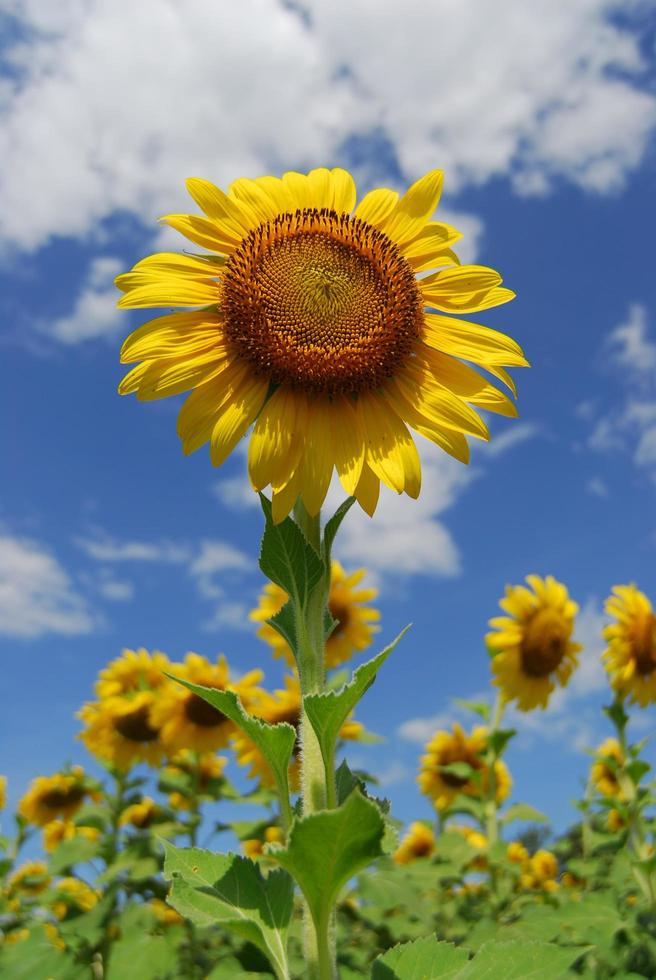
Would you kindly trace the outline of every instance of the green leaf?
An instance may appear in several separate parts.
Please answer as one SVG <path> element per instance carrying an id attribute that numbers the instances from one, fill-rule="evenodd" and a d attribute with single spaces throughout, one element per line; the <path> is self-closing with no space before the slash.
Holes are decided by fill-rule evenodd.
<path id="1" fill-rule="evenodd" d="M 261 493 L 260 498 L 266 521 L 262 542 L 259 562 L 261 570 L 270 580 L 284 589 L 301 609 L 306 605 L 309 594 L 324 576 L 324 567 L 320 557 L 306 539 L 298 525 L 289 516 L 277 525 L 273 523 L 270 501 Z"/>
<path id="2" fill-rule="evenodd" d="M 287 871 L 276 869 L 264 877 L 257 862 L 233 854 L 221 855 L 197 848 L 182 849 L 163 841 L 165 849 L 164 876 L 173 881 L 168 901 L 180 913 L 200 926 L 210 926 L 219 922 L 254 944 L 268 957 L 279 978 L 288 978 L 288 971 L 286 947 L 287 933 L 293 910 L 293 882 Z"/>
<path id="3" fill-rule="evenodd" d="M 629 720 L 629 717 L 624 708 L 624 706 L 621 700 L 615 700 L 610 706 L 602 708 L 604 712 L 617 728 L 619 732 L 623 732 L 627 725 Z"/>
<path id="4" fill-rule="evenodd" d="M 52 875 L 57 875 L 77 864 L 88 862 L 98 855 L 102 847 L 102 842 L 98 840 L 94 841 L 81 836 L 70 840 L 61 842 L 54 851 L 49 861 L 49 870 Z"/>
<path id="5" fill-rule="evenodd" d="M 516 729 L 498 729 L 489 734 L 489 745 L 494 755 L 497 757 L 501 755 L 509 741 L 516 735 Z"/>
<path id="6" fill-rule="evenodd" d="M 164 977 L 176 975 L 178 964 L 178 956 L 165 937 L 160 935 L 132 934 L 119 939 L 112 944 L 108 970 L 106 974 L 107 980 L 160 980 Z"/>
<path id="7" fill-rule="evenodd" d="M 296 741 L 296 731 L 293 726 L 285 722 L 270 724 L 247 714 L 235 692 L 206 687 L 178 678 L 171 674 L 167 675 L 206 701 L 234 723 L 254 742 L 269 764 L 277 784 L 283 806 L 289 797 L 288 772 L 289 763 Z"/>
<path id="8" fill-rule="evenodd" d="M 88 965 L 76 962 L 69 953 L 55 948 L 45 935 L 41 927 L 34 928 L 25 940 L 12 944 L 3 944 L 0 950 L 0 975 L 3 980 L 36 980 L 41 977 L 50 980 L 89 980 L 90 972 Z"/>
<path id="9" fill-rule="evenodd" d="M 502 824 L 507 824 L 515 821 L 519 821 L 541 823 L 547 823 L 548 819 L 545 814 L 530 805 L 522 803 L 510 805 L 500 818 Z"/>
<path id="10" fill-rule="evenodd" d="M 474 958 L 458 973 L 454 975 L 454 980 L 533 980 L 561 980 L 573 962 L 581 956 L 581 949 L 563 948 L 552 944 L 518 940 L 504 942 L 490 941 L 484 944 Z"/>
<path id="11" fill-rule="evenodd" d="M 466 950 L 446 942 L 439 942 L 431 935 L 392 948 L 374 961 L 371 974 L 371 980 L 439 980 L 454 980 L 460 973 L 463 966 L 468 960 L 468 954 Z"/>
<path id="12" fill-rule="evenodd" d="M 327 767 L 331 766 L 336 742 L 340 729 L 355 706 L 374 681 L 379 669 L 409 628 L 409 625 L 384 650 L 371 660 L 356 669 L 350 682 L 337 691 L 329 691 L 319 694 L 306 695 L 302 701 L 308 718 L 317 736 L 324 761 Z"/>
<path id="13" fill-rule="evenodd" d="M 333 542 L 339 528 L 344 518 L 355 502 L 355 497 L 347 497 L 337 509 L 333 516 L 326 522 L 323 535 L 323 557 L 327 572 L 330 574 L 331 566 L 331 554 Z"/>
<path id="14" fill-rule="evenodd" d="M 355 790 L 338 809 L 321 811 L 293 821 L 285 848 L 272 848 L 268 855 L 293 875 L 303 892 L 317 928 L 323 930 L 327 925 L 339 891 L 347 881 L 381 854 L 381 841 L 384 830 L 384 822 L 378 807 Z"/>
<path id="15" fill-rule="evenodd" d="M 490 705 L 485 702 L 476 702 L 469 700 L 454 698 L 453 703 L 466 710 L 471 711 L 477 714 L 486 721 L 489 720 L 491 712 Z"/>
<path id="16" fill-rule="evenodd" d="M 625 771 L 635 786 L 638 786 L 643 776 L 647 774 L 651 770 L 651 766 L 645 761 L 637 758 L 625 765 Z"/>
<path id="17" fill-rule="evenodd" d="M 296 616 L 293 601 L 287 601 L 285 605 L 273 616 L 267 622 L 287 643 L 296 656 L 298 653 L 298 646 Z"/>
<path id="18" fill-rule="evenodd" d="M 462 761 L 458 761 L 443 765 L 438 767 L 441 774 L 449 775 L 458 780 L 469 781 L 476 771 L 470 764 Z"/>

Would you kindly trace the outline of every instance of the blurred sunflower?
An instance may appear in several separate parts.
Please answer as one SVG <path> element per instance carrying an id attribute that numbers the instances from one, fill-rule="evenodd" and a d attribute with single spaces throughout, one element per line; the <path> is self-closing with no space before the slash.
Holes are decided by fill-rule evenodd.
<path id="1" fill-rule="evenodd" d="M 99 837 L 101 832 L 98 828 L 90 826 L 79 826 L 68 820 L 55 819 L 46 824 L 43 828 L 43 847 L 45 851 L 49 853 L 53 851 L 58 847 L 60 843 L 76 838 L 84 838 L 91 841 L 96 841 Z"/>
<path id="2" fill-rule="evenodd" d="M 7 779 L 5 775 L 0 775 L 0 810 L 4 809 L 6 805 L 6 795 Z"/>
<path id="3" fill-rule="evenodd" d="M 605 606 L 606 613 L 617 620 L 604 628 L 604 636 L 608 645 L 603 657 L 612 686 L 619 694 L 627 696 L 630 702 L 637 703 L 642 707 L 656 702 L 656 616 L 649 598 L 633 584 L 614 586 Z"/>
<path id="4" fill-rule="evenodd" d="M 299 732 L 301 720 L 302 699 L 299 680 L 296 676 L 287 675 L 284 679 L 285 688 L 272 692 L 262 691 L 252 705 L 251 714 L 271 724 L 287 723 L 291 725 Z M 232 743 L 238 764 L 249 768 L 248 776 L 259 780 L 266 786 L 274 786 L 274 778 L 264 757 L 249 737 L 239 729 L 233 734 Z M 290 786 L 294 791 L 299 787 L 301 739 L 297 736 L 290 767 Z M 347 719 L 340 731 L 340 738 L 348 740 L 358 740 L 364 731 L 364 725 L 352 719 Z"/>
<path id="5" fill-rule="evenodd" d="M 452 731 L 438 730 L 426 746 L 427 752 L 422 756 L 418 781 L 421 791 L 431 799 L 438 810 L 446 810 L 460 794 L 473 797 L 483 797 L 487 791 L 489 771 L 483 757 L 487 749 L 487 729 L 483 726 L 476 726 L 468 736 L 458 723 L 454 723 Z M 501 803 L 509 795 L 512 783 L 509 771 L 502 760 L 496 760 L 494 770 L 497 802 Z"/>
<path id="6" fill-rule="evenodd" d="M 471 406 L 515 417 L 514 403 L 460 359 L 475 362 L 515 391 L 505 367 L 528 364 L 519 345 L 502 333 L 443 314 L 475 313 L 513 299 L 496 270 L 476 265 L 461 265 L 451 247 L 461 236 L 452 226 L 430 220 L 441 196 L 443 172 L 431 170 L 402 195 L 383 187 L 368 193 L 357 206 L 354 180 L 344 169 L 235 180 L 227 194 L 205 179 L 189 178 L 186 188 L 205 215 L 168 215 L 163 221 L 212 254 L 161 253 L 147 257 L 115 281 L 124 294 L 118 305 L 123 308 L 187 307 L 143 324 L 123 343 L 121 361 L 139 363 L 122 380 L 118 392 L 149 400 L 192 390 L 179 415 L 178 430 L 186 454 L 209 442 L 213 465 L 221 465 L 253 422 L 255 426 L 249 445 L 249 474 L 254 489 L 272 487 L 274 521 L 284 518 L 300 494 L 310 515 L 322 506 L 335 467 L 344 488 L 371 515 L 376 508 L 381 480 L 396 492 L 418 497 L 421 477 L 419 457 L 408 425 L 463 462 L 469 460 L 465 434 L 488 439 L 487 427 Z"/>
<path id="7" fill-rule="evenodd" d="M 398 864 L 405 865 L 418 859 L 431 857 L 435 851 L 435 837 L 431 828 L 422 821 L 416 821 L 411 824 L 407 833 L 392 856 L 394 861 Z"/>
<path id="8" fill-rule="evenodd" d="M 265 857 L 265 848 L 268 843 L 276 843 L 283 844 L 285 840 L 285 835 L 283 830 L 277 826 L 273 825 L 265 828 L 261 837 L 244 839 L 240 842 L 242 851 L 246 857 L 253 859 Z"/>
<path id="9" fill-rule="evenodd" d="M 596 748 L 595 759 L 591 767 L 590 776 L 593 786 L 601 795 L 621 800 L 626 797 L 621 788 L 618 771 L 624 762 L 624 754 L 618 740 L 610 736 Z"/>
<path id="10" fill-rule="evenodd" d="M 39 776 L 33 780 L 27 792 L 19 801 L 18 812 L 28 823 L 44 826 L 58 817 L 69 819 L 80 809 L 86 797 L 94 794 L 81 766 L 74 766 L 69 770 L 48 776 Z"/>
<path id="11" fill-rule="evenodd" d="M 149 796 L 145 796 L 137 803 L 132 804 L 125 808 L 120 815 L 119 822 L 121 826 L 131 825 L 136 829 L 146 829 L 163 817 L 163 812 L 161 807 Z"/>
<path id="12" fill-rule="evenodd" d="M 539 889 L 549 892 L 557 891 L 559 886 L 557 879 L 558 875 L 558 860 L 554 854 L 544 849 L 538 849 L 529 859 L 524 872 L 520 877 L 520 885 L 527 890 Z"/>
<path id="13" fill-rule="evenodd" d="M 157 920 L 164 925 L 177 925 L 184 922 L 183 917 L 170 906 L 159 898 L 153 898 L 148 901 L 147 905 L 153 912 Z"/>
<path id="14" fill-rule="evenodd" d="M 125 648 L 122 652 L 121 656 L 112 661 L 99 673 L 95 688 L 98 698 L 107 698 L 123 694 L 155 689 L 167 683 L 165 672 L 170 670 L 171 664 L 167 656 L 159 651 L 149 652 L 143 648 L 133 650 Z"/>
<path id="15" fill-rule="evenodd" d="M 65 877 L 57 882 L 54 887 L 56 895 L 52 904 L 52 910 L 57 919 L 63 920 L 81 912 L 88 912 L 96 905 L 100 897 L 99 893 L 95 891 L 86 883 L 75 877 Z"/>
<path id="16" fill-rule="evenodd" d="M 571 638 L 578 607 L 569 597 L 566 587 L 550 576 L 543 579 L 536 575 L 528 575 L 526 580 L 530 587 L 521 586 L 506 586 L 506 596 L 498 603 L 508 615 L 491 619 L 490 624 L 494 631 L 485 637 L 492 656 L 491 666 L 495 685 L 500 688 L 506 701 L 516 701 L 519 709 L 526 712 L 536 707 L 545 708 L 556 684 L 565 687 L 577 664 L 577 653 L 581 648 L 580 644 L 572 642 Z"/>
<path id="17" fill-rule="evenodd" d="M 354 653 L 364 650 L 372 643 L 373 634 L 380 628 L 374 624 L 380 619 L 380 611 L 364 604 L 376 598 L 378 590 L 374 588 L 357 588 L 366 574 L 366 569 L 360 569 L 347 575 L 340 563 L 333 559 L 331 567 L 331 578 L 328 608 L 337 625 L 326 642 L 325 665 L 329 670 L 350 659 Z M 250 619 L 262 624 L 256 634 L 270 645 L 275 657 L 283 657 L 291 668 L 295 663 L 292 650 L 284 639 L 267 621 L 277 614 L 289 599 L 288 594 L 279 586 L 271 582 L 266 584 L 259 598 L 258 606 L 250 614 Z"/>
<path id="18" fill-rule="evenodd" d="M 19 893 L 30 895 L 35 895 L 45 890 L 48 886 L 50 879 L 47 865 L 41 861 L 27 861 L 13 872 L 7 880 L 8 894 L 13 895 Z"/>
<path id="19" fill-rule="evenodd" d="M 170 682 L 163 690 L 154 707 L 152 715 L 153 724 L 160 729 L 161 739 L 169 755 L 187 749 L 200 753 L 211 752 L 227 745 L 235 729 L 234 723 L 203 699 L 180 684 Z M 183 664 L 171 664 L 172 675 L 196 684 L 220 690 L 230 690 L 237 693 L 246 711 L 259 692 L 257 685 L 264 677 L 260 670 L 251 671 L 236 682 L 231 682 L 228 663 L 222 654 L 215 664 L 195 653 L 188 653 Z"/>
<path id="20" fill-rule="evenodd" d="M 165 753 L 159 729 L 153 720 L 153 710 L 160 692 L 142 690 L 132 694 L 107 696 L 98 701 L 85 704 L 76 715 L 85 726 L 79 736 L 89 751 L 102 762 L 120 771 L 124 771 L 141 762 L 154 767 L 159 765 Z"/>

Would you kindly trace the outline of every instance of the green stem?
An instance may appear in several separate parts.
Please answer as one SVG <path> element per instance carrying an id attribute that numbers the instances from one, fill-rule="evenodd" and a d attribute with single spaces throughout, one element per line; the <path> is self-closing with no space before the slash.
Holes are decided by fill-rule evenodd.
<path id="1" fill-rule="evenodd" d="M 110 830 L 105 858 L 106 870 L 114 863 L 118 854 L 120 835 L 120 818 L 124 807 L 125 791 L 129 773 L 125 772 L 114 771 L 115 792 L 110 804 Z M 99 950 L 101 955 L 102 975 L 107 977 L 108 965 L 112 942 L 110 935 L 109 928 L 113 920 L 117 906 L 118 891 L 119 885 L 115 877 L 107 889 L 111 895 L 111 903 L 104 920 L 104 935 Z"/>
<path id="2" fill-rule="evenodd" d="M 491 853 L 499 838 L 497 791 L 496 769 L 497 753 L 492 747 L 491 740 L 486 754 L 487 772 L 487 791 L 484 805 L 485 823 L 485 830 L 488 842 L 488 864 L 490 888 L 493 896 L 498 899 L 498 869 Z M 501 723 L 505 706 L 505 701 L 500 691 L 496 698 L 488 735 L 491 736 L 498 730 Z"/>

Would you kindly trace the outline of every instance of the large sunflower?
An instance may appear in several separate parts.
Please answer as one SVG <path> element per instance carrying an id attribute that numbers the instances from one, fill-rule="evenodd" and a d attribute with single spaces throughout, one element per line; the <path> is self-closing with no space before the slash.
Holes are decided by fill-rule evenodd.
<path id="1" fill-rule="evenodd" d="M 508 615 L 491 619 L 489 624 L 495 630 L 487 635 L 486 641 L 492 654 L 492 669 L 495 685 L 499 687 L 507 701 L 516 700 L 519 710 L 527 711 L 538 706 L 545 708 L 556 685 L 565 686 L 577 664 L 577 653 L 582 647 L 571 640 L 578 605 L 569 598 L 566 587 L 550 576 L 543 579 L 536 575 L 528 575 L 526 580 L 530 587 L 520 586 L 507 586 L 505 597 L 498 603 Z"/>
<path id="2" fill-rule="evenodd" d="M 145 763 L 154 767 L 158 766 L 165 753 L 158 726 L 152 721 L 153 708 L 156 702 L 156 694 L 148 689 L 131 695 L 106 697 L 84 705 L 78 713 L 78 717 L 85 725 L 79 736 L 89 751 L 100 760 L 115 769 L 124 771 L 139 763 Z"/>
<path id="3" fill-rule="evenodd" d="M 484 758 L 487 748 L 487 729 L 483 726 L 476 726 L 468 735 L 458 723 L 454 723 L 452 731 L 438 730 L 426 747 L 426 754 L 422 756 L 418 781 L 421 791 L 430 798 L 439 811 L 446 810 L 460 794 L 468 796 L 482 798 L 488 790 L 489 770 Z M 496 760 L 494 770 L 496 799 L 499 804 L 509 796 L 512 782 L 509 772 L 503 760 Z M 461 773 L 448 768 L 457 763 L 463 763 L 469 768 Z"/>
<path id="4" fill-rule="evenodd" d="M 357 588 L 366 573 L 366 569 L 360 569 L 347 575 L 340 563 L 333 559 L 331 567 L 331 577 L 328 608 L 337 625 L 327 640 L 325 652 L 325 665 L 329 669 L 347 661 L 355 652 L 364 650 L 371 644 L 374 632 L 379 629 L 375 624 L 380 618 L 380 611 L 364 604 L 376 598 L 378 590 L 374 588 Z M 256 633 L 271 646 L 274 656 L 284 658 L 292 668 L 295 663 L 292 650 L 284 639 L 267 621 L 282 609 L 289 597 L 285 590 L 274 583 L 267 583 L 260 595 L 258 606 L 250 614 L 251 620 L 262 624 Z"/>
<path id="5" fill-rule="evenodd" d="M 471 406 L 515 417 L 513 402 L 460 359 L 477 363 L 515 392 L 505 366 L 526 366 L 522 349 L 505 334 L 443 314 L 474 313 L 506 302 L 514 296 L 493 268 L 460 264 L 451 247 L 461 235 L 452 227 L 431 220 L 442 192 L 443 172 L 431 170 L 401 196 L 385 187 L 370 192 L 356 205 L 355 181 L 344 169 L 318 170 L 234 181 L 227 194 L 206 180 L 191 178 L 186 188 L 205 215 L 173 214 L 161 219 L 211 254 L 160 253 L 146 258 L 117 280 L 123 308 L 187 307 L 146 323 L 129 336 L 120 353 L 123 363 L 141 362 L 124 377 L 118 391 L 146 400 L 192 391 L 180 413 L 177 427 L 186 454 L 209 442 L 212 462 L 220 466 L 254 422 L 249 448 L 249 475 L 255 490 L 272 486 L 274 520 L 282 520 L 300 495 L 310 515 L 319 512 L 335 467 L 344 488 L 371 515 L 376 508 L 381 480 L 393 490 L 416 498 L 420 490 L 420 460 L 408 425 L 465 463 L 469 459 L 465 434 L 487 439 L 487 427 Z"/>
<path id="6" fill-rule="evenodd" d="M 159 651 L 148 652 L 144 647 L 134 650 L 125 648 L 122 652 L 121 656 L 112 661 L 99 673 L 95 688 L 98 698 L 105 698 L 148 689 L 154 690 L 168 682 L 164 672 L 170 670 L 171 665 L 167 656 Z"/>
<path id="7" fill-rule="evenodd" d="M 170 755 L 186 749 L 202 753 L 214 751 L 227 745 L 235 729 L 234 723 L 203 699 L 180 684 L 171 683 L 164 688 L 153 709 L 152 718 L 154 723 L 161 731 L 161 739 Z M 174 676 L 204 686 L 221 690 L 232 690 L 238 694 L 246 710 L 258 692 L 257 685 L 264 675 L 258 670 L 251 671 L 236 682 L 231 682 L 229 668 L 226 658 L 222 654 L 215 664 L 195 653 L 188 653 L 183 664 L 171 664 L 171 670 Z"/>
<path id="8" fill-rule="evenodd" d="M 608 645 L 603 657 L 613 688 L 622 695 L 628 696 L 629 701 L 644 707 L 656 701 L 656 616 L 649 598 L 633 584 L 613 587 L 613 594 L 606 601 L 605 611 L 617 621 L 604 627 L 604 636 Z"/>
<path id="9" fill-rule="evenodd" d="M 68 771 L 56 773 L 50 776 L 39 776 L 33 780 L 27 792 L 20 800 L 18 806 L 18 813 L 28 822 L 42 827 L 57 818 L 70 819 L 81 807 L 86 797 L 95 795 L 81 766 L 74 766 Z"/>
<path id="10" fill-rule="evenodd" d="M 253 703 L 250 710 L 253 715 L 271 724 L 288 723 L 299 731 L 301 720 L 302 698 L 299 679 L 295 676 L 287 674 L 284 679 L 285 688 L 273 692 L 261 691 L 258 697 Z M 238 764 L 249 767 L 248 777 L 259 779 L 265 786 L 274 786 L 275 782 L 267 761 L 253 741 L 240 729 L 233 734 L 232 743 Z M 290 765 L 290 786 L 295 790 L 299 787 L 301 745 L 298 736 Z M 342 739 L 357 740 L 364 730 L 364 726 L 350 717 L 342 726 L 339 734 Z"/>

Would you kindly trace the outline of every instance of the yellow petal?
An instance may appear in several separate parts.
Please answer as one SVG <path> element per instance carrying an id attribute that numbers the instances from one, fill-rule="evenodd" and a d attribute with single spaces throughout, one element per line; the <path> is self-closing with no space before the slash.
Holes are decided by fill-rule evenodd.
<path id="1" fill-rule="evenodd" d="M 230 186 L 230 196 L 236 198 L 238 202 L 247 206 L 252 214 L 256 215 L 261 222 L 273 219 L 280 213 L 280 208 L 276 202 L 262 185 L 256 180 L 242 178 L 233 182 Z"/>
<path id="2" fill-rule="evenodd" d="M 380 489 L 380 483 L 379 479 L 369 467 L 366 462 L 362 469 L 361 475 L 355 490 L 354 494 L 358 502 L 364 511 L 372 518 L 378 502 Z"/>
<path id="3" fill-rule="evenodd" d="M 343 212 L 350 213 L 355 205 L 356 195 L 356 187 L 353 178 L 349 172 L 340 168 L 334 168 L 331 172 L 333 187 L 333 202 L 332 206 L 339 215 Z"/>
<path id="4" fill-rule="evenodd" d="M 381 227 L 394 209 L 399 199 L 398 192 L 385 188 L 378 188 L 367 193 L 355 209 L 354 216 L 376 227 Z"/>
<path id="5" fill-rule="evenodd" d="M 395 381 L 391 380 L 386 387 L 386 392 L 397 414 L 418 433 L 436 444 L 450 455 L 467 465 L 469 461 L 469 447 L 465 437 L 461 432 L 439 426 L 432 418 L 423 414 L 409 401 Z"/>
<path id="6" fill-rule="evenodd" d="M 295 468 L 300 454 L 300 442 L 295 437 L 298 431 L 297 414 L 297 403 L 303 396 L 284 386 L 277 389 L 269 399 L 259 415 L 249 443 L 248 456 L 249 477 L 254 488 L 260 491 L 271 483 L 278 484 L 286 481 Z"/>
<path id="7" fill-rule="evenodd" d="M 318 514 L 323 503 L 330 483 L 334 464 L 334 419 L 328 399 L 320 397 L 312 400 L 309 406 L 308 426 L 305 435 L 305 443 L 300 465 L 302 470 L 300 491 L 305 507 L 311 516 Z"/>
<path id="8" fill-rule="evenodd" d="M 217 303 L 219 298 L 218 286 L 214 283 L 205 283 L 184 278 L 176 279 L 170 277 L 164 280 L 155 281 L 142 286 L 138 286 L 125 293 L 116 304 L 120 308 L 135 308 L 177 306 L 204 306 Z"/>
<path id="9" fill-rule="evenodd" d="M 407 260 L 415 273 L 427 270 L 450 266 L 460 265 L 460 260 L 455 252 L 451 249 L 446 249 L 442 251 L 423 258 L 414 258 Z"/>
<path id="10" fill-rule="evenodd" d="M 228 361 L 220 374 L 191 392 L 180 411 L 177 422 L 177 431 L 182 443 L 182 448 L 185 455 L 192 453 L 209 441 L 213 429 L 220 415 L 223 405 L 234 396 L 235 392 L 241 385 L 250 367 L 239 361 Z"/>
<path id="11" fill-rule="evenodd" d="M 290 171 L 283 174 L 282 181 L 289 194 L 293 201 L 293 210 L 310 208 L 314 206 L 312 202 L 311 186 L 308 181 L 308 176 L 298 172 Z"/>
<path id="12" fill-rule="evenodd" d="M 272 516 L 274 524 L 278 524 L 287 517 L 294 506 L 299 495 L 300 479 L 300 466 L 283 487 L 272 492 Z"/>
<path id="13" fill-rule="evenodd" d="M 472 404 L 508 417 L 517 417 L 517 408 L 508 398 L 474 370 L 451 356 L 425 346 L 417 349 L 417 359 L 422 366 L 426 366 L 432 376 L 437 383 Z"/>
<path id="14" fill-rule="evenodd" d="M 224 256 L 197 256 L 180 253 L 155 253 L 146 257 L 135 264 L 132 271 L 139 272 L 172 274 L 177 277 L 186 275 L 196 278 L 216 278 L 226 261 Z"/>
<path id="15" fill-rule="evenodd" d="M 141 360 L 192 354 L 208 349 L 213 345 L 223 345 L 222 321 L 218 315 L 209 311 L 201 312 L 179 312 L 158 317 L 146 323 L 130 334 L 122 346 L 120 358 L 122 363 Z"/>
<path id="16" fill-rule="evenodd" d="M 429 172 L 413 184 L 400 199 L 394 211 L 385 223 L 383 230 L 396 242 L 400 245 L 411 240 L 420 233 L 436 209 L 440 198 L 443 184 L 443 172 L 439 170 L 434 170 Z"/>
<path id="17" fill-rule="evenodd" d="M 219 467 L 236 446 L 256 417 L 262 406 L 268 391 L 268 382 L 254 379 L 251 375 L 224 405 L 222 412 L 212 431 L 210 446 L 212 464 Z"/>
<path id="18" fill-rule="evenodd" d="M 210 218 L 229 227 L 241 238 L 248 234 L 252 228 L 259 224 L 257 216 L 245 202 L 241 202 L 230 197 L 218 187 L 209 181 L 201 178 L 189 178 L 186 182 L 187 190 L 198 205 L 205 213 Z"/>
<path id="19" fill-rule="evenodd" d="M 375 474 L 392 489 L 398 493 L 403 491 L 406 477 L 405 470 L 407 445 L 411 440 L 411 436 L 401 420 L 380 395 L 374 392 L 358 397 L 356 409 L 366 444 L 367 455 L 365 460 Z"/>
<path id="20" fill-rule="evenodd" d="M 149 366 L 143 377 L 137 394 L 138 400 L 154 400 L 181 393 L 207 381 L 221 372 L 229 361 L 229 355 L 224 351 L 213 351 L 178 360 L 164 359 L 143 362 Z"/>
<path id="21" fill-rule="evenodd" d="M 446 249 L 450 249 L 463 235 L 452 226 L 438 222 L 430 222 L 424 226 L 419 234 L 403 245 L 402 250 L 404 256 L 414 268 L 424 260 Z"/>
<path id="22" fill-rule="evenodd" d="M 214 252 L 230 255 L 240 243 L 243 238 L 226 223 L 218 223 L 196 215 L 172 214 L 161 217 L 160 221 L 173 228 L 195 243 Z"/>
<path id="23" fill-rule="evenodd" d="M 280 213 L 293 212 L 296 208 L 293 197 L 281 178 L 268 175 L 256 178 L 254 182 L 265 191 L 274 202 L 278 208 Z"/>
<path id="24" fill-rule="evenodd" d="M 333 401 L 334 423 L 335 432 L 339 433 L 334 445 L 335 457 L 335 466 L 341 482 L 347 494 L 353 495 L 360 478 L 365 458 L 365 442 L 353 403 L 348 399 L 342 396 L 336 396 Z"/>
<path id="25" fill-rule="evenodd" d="M 472 361 L 479 362 L 483 365 L 529 366 L 520 346 L 510 336 L 485 326 L 436 314 L 427 313 L 424 317 L 424 325 L 423 338 L 424 342 L 435 349 Z"/>
<path id="26" fill-rule="evenodd" d="M 310 195 L 313 202 L 312 206 L 319 209 L 324 208 L 332 208 L 334 200 L 333 183 L 330 171 L 326 168 L 317 168 L 310 171 L 307 178 L 310 191 Z"/>
<path id="27" fill-rule="evenodd" d="M 395 380 L 408 400 L 413 403 L 422 414 L 431 418 L 439 424 L 484 439 L 490 438 L 487 428 L 483 421 L 469 405 L 456 395 L 446 389 L 437 386 L 429 373 L 422 369 L 410 359 L 401 371 L 397 373 Z"/>

